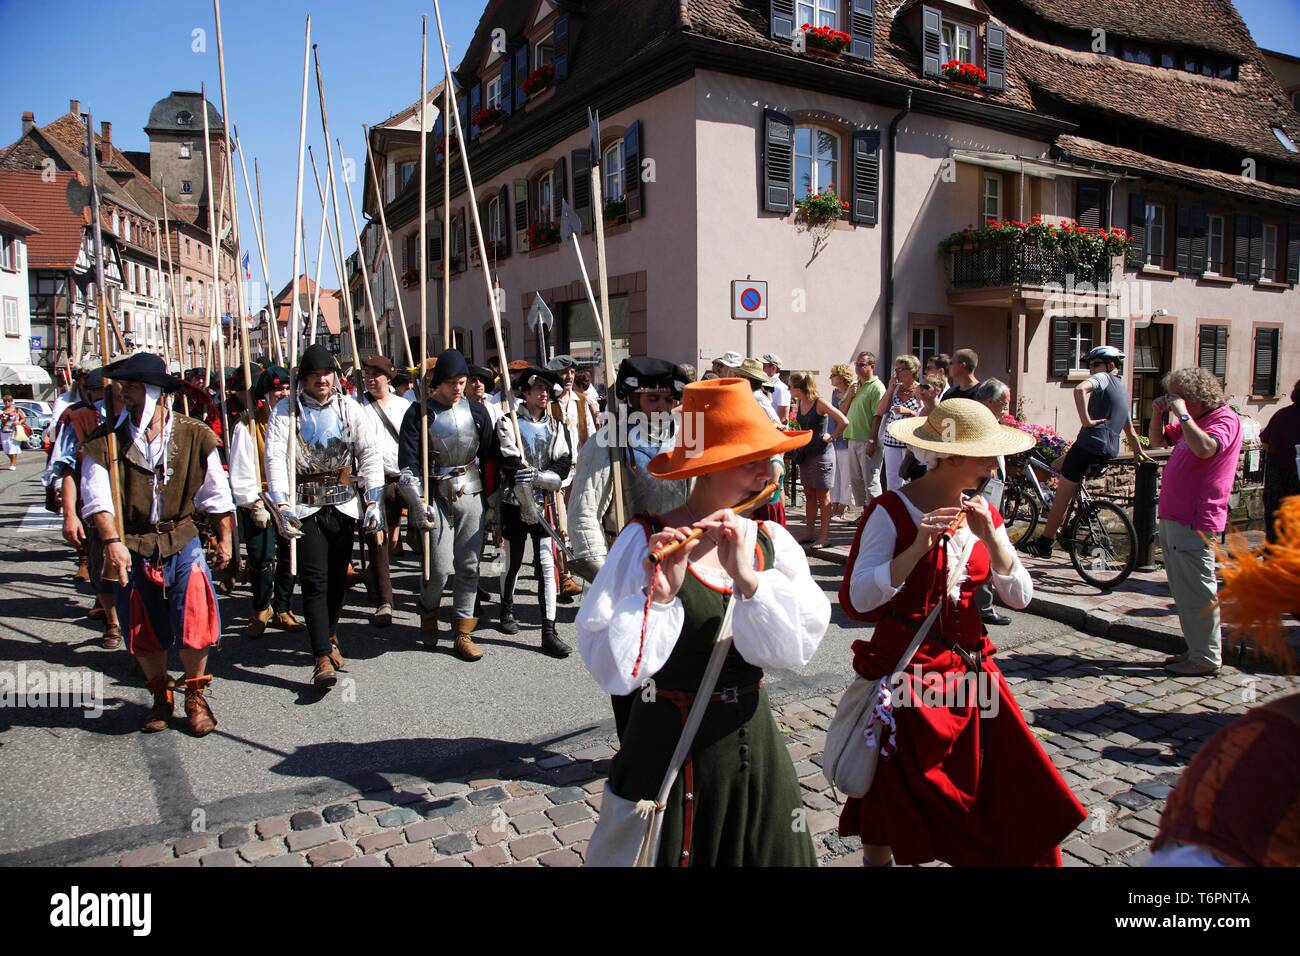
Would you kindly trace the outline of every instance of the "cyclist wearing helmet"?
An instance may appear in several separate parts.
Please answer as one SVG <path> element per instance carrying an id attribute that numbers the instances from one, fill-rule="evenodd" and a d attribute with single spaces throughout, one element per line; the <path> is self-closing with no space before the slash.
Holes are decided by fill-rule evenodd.
<path id="1" fill-rule="evenodd" d="M 1130 397 L 1120 372 L 1124 354 L 1112 346 L 1104 345 L 1092 349 L 1085 358 L 1091 376 L 1076 386 L 1074 395 L 1082 426 L 1075 441 L 1066 454 L 1052 463 L 1053 470 L 1059 473 L 1058 487 L 1053 504 L 1040 537 L 1024 547 L 1029 553 L 1042 558 L 1050 557 L 1058 529 L 1083 477 L 1092 465 L 1105 463 L 1119 452 L 1121 431 L 1126 434 L 1139 462 L 1147 459 L 1130 418 Z"/>

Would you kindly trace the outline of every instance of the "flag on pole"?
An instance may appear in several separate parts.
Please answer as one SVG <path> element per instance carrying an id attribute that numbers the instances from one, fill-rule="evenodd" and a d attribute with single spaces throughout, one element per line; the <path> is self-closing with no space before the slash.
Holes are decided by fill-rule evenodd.
<path id="1" fill-rule="evenodd" d="M 250 254 L 247 250 L 243 256 L 241 261 L 244 272 L 245 281 L 251 280 L 250 263 Z"/>

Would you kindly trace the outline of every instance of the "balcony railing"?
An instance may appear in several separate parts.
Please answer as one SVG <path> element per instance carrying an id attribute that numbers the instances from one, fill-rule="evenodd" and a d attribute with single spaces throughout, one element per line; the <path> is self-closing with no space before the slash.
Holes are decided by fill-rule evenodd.
<path id="1" fill-rule="evenodd" d="M 1006 286 L 1039 287 L 1050 284 L 1069 285 L 1069 277 L 1073 276 L 1072 284 L 1076 287 L 1086 283 L 1096 288 L 1110 280 L 1111 260 L 1104 257 L 1092 267 L 1068 261 L 1062 256 L 1045 254 L 1038 248 L 1028 245 L 1001 244 L 972 249 L 959 249 L 951 251 L 949 264 L 951 283 L 954 288 L 972 288 Z"/>

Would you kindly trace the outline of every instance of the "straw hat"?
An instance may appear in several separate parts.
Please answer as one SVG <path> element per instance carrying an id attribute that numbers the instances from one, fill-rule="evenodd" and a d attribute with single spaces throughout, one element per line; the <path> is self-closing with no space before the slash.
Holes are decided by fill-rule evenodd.
<path id="1" fill-rule="evenodd" d="M 939 454 L 972 457 L 992 457 L 1015 454 L 1030 449 L 1035 443 L 1034 437 L 1013 427 L 999 424 L 991 411 L 981 403 L 966 398 L 955 398 L 938 403 L 927 418 L 914 417 L 892 422 L 888 429 L 891 436 L 915 448 Z"/>
<path id="2" fill-rule="evenodd" d="M 696 428 L 678 428 L 678 439 L 672 450 L 658 455 L 649 463 L 648 472 L 659 479 L 682 479 L 737 466 L 784 453 L 806 445 L 812 438 L 811 431 L 782 431 L 774 426 L 755 400 L 750 386 L 739 379 L 728 378 L 690 383 L 683 390 L 682 417 L 695 416 Z M 683 441 L 690 441 L 690 447 L 684 446 Z"/>

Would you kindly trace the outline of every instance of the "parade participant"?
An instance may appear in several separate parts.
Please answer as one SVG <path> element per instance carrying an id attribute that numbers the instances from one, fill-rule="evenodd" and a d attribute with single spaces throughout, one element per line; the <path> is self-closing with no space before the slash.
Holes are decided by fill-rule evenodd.
<path id="1" fill-rule="evenodd" d="M 728 379 L 686 385 L 682 412 L 700 421 L 698 445 L 683 431 L 672 451 L 658 455 L 648 467 L 652 475 L 667 482 L 696 478 L 688 500 L 664 515 L 640 514 L 620 533 L 577 618 L 579 648 L 586 666 L 603 689 L 617 696 L 637 692 L 621 745 L 611 765 L 600 818 L 586 855 L 589 865 L 613 861 L 604 855 L 613 816 L 640 800 L 654 801 L 709 661 L 728 601 L 735 600 L 731 645 L 684 767 L 667 799 L 657 864 L 669 866 L 816 866 L 816 858 L 808 828 L 792 825 L 803 805 L 793 764 L 779 733 L 764 688 L 764 669 L 804 666 L 827 631 L 831 603 L 811 575 L 805 555 L 782 526 L 739 517 L 732 508 L 761 492 L 769 482 L 769 459 L 807 444 L 810 433 L 777 430 L 754 404 L 747 384 Z M 687 538 L 692 525 L 705 532 L 654 566 L 649 553 Z"/>
<path id="2" fill-rule="evenodd" d="M 390 572 L 391 561 L 400 533 L 402 501 L 398 491 L 400 472 L 398 465 L 398 449 L 402 422 L 411 405 L 393 393 L 390 387 L 395 371 L 390 360 L 383 356 L 373 356 L 362 363 L 366 396 L 363 406 L 373 422 L 373 432 L 382 450 L 384 481 L 382 498 L 385 527 L 383 537 L 367 536 L 365 543 L 373 577 L 377 609 L 371 620 L 377 628 L 388 627 L 392 622 L 393 593 Z"/>
<path id="3" fill-rule="evenodd" d="M 480 469 L 500 460 L 497 433 L 485 405 L 464 398 L 469 368 L 461 352 L 448 348 L 439 355 L 428 381 L 428 414 L 429 506 L 423 505 L 421 475 L 421 410 L 417 401 L 407 412 L 400 431 L 399 462 L 401 473 L 399 488 L 412 522 L 420 531 L 429 531 L 430 566 L 420 594 L 421 634 L 431 649 L 439 639 L 438 615 L 442 593 L 449 578 L 453 580 L 453 652 L 463 661 L 478 661 L 483 653 L 471 637 L 478 622 L 474 609 L 478 586 L 485 487 Z"/>
<path id="4" fill-rule="evenodd" d="M 568 432 L 568 445 L 575 460 L 580 449 L 595 430 L 594 421 L 589 417 L 586 403 L 574 388 L 578 364 L 570 355 L 560 355 L 547 364 L 547 369 L 558 376 L 561 393 L 551 401 L 552 414 L 563 422 Z M 569 604 L 575 596 L 581 593 L 581 588 L 570 573 L 564 555 L 556 552 L 559 577 L 559 601 Z M 567 507 L 570 500 L 573 477 L 572 471 L 562 482 L 560 498 L 556 501 L 558 530 L 563 537 L 567 523 Z"/>
<path id="5" fill-rule="evenodd" d="M 219 406 L 208 386 L 208 372 L 206 368 L 199 367 L 188 370 L 185 374 L 180 393 L 188 401 L 189 417 L 201 421 L 214 431 L 220 441 L 222 434 L 222 424 Z"/>
<path id="6" fill-rule="evenodd" d="M 871 682 L 901 671 L 900 681 L 889 689 L 896 706 L 882 705 L 884 742 L 871 787 L 864 798 L 848 800 L 840 816 L 839 834 L 861 836 L 866 865 L 891 865 L 891 856 L 904 865 L 937 859 L 953 865 L 1061 865 L 1059 843 L 1087 816 L 1028 728 L 997 664 L 973 594 L 991 574 L 997 594 L 1011 607 L 1024 608 L 1032 598 L 1032 582 L 1009 542 L 1000 514 L 981 497 L 963 494 L 996 472 L 998 457 L 1031 448 L 1033 437 L 998 422 L 985 406 L 965 398 L 940 402 L 928 417 L 903 418 L 890 424 L 889 435 L 912 449 L 928 468 L 925 476 L 876 498 L 859 525 L 840 592 L 840 605 L 853 618 L 877 622 L 872 639 L 853 642 L 855 672 Z M 922 621 L 940 601 L 942 611 L 910 661 L 901 660 Z"/>
<path id="7" fill-rule="evenodd" d="M 348 587 L 347 569 L 358 521 L 364 535 L 372 535 L 382 528 L 383 460 L 370 417 L 338 387 L 336 361 L 323 344 L 317 343 L 304 350 L 297 370 L 298 394 L 285 397 L 274 409 L 268 424 L 265 449 L 267 484 L 278 535 L 298 539 L 297 560 L 307 629 L 314 659 L 312 682 L 319 690 L 334 687 L 343 661 L 335 631 Z M 288 442 L 296 439 L 296 502 L 289 503 Z M 296 402 L 297 435 L 290 435 L 290 402 Z"/>
<path id="8" fill-rule="evenodd" d="M 494 426 L 501 413 L 499 404 L 488 400 L 496 383 L 497 375 L 492 369 L 477 365 L 469 365 L 465 395 L 471 400 L 483 404 L 492 417 Z"/>
<path id="9" fill-rule="evenodd" d="M 469 399 L 482 405 L 489 414 L 495 427 L 501 415 L 499 404 L 487 400 L 497 380 L 497 374 L 490 367 L 469 364 L 465 394 Z M 484 544 L 491 539 L 498 548 L 501 544 L 499 510 L 499 487 L 485 475 L 485 484 L 496 489 L 493 493 L 485 495 L 482 522 Z M 474 617 L 481 617 L 481 605 L 489 600 L 491 596 L 483 589 L 481 581 L 477 590 Z"/>
<path id="10" fill-rule="evenodd" d="M 552 412 L 554 398 L 561 391 L 558 374 L 532 365 L 521 372 L 513 387 L 521 399 L 517 414 L 520 444 L 507 417 L 496 426 L 507 487 L 503 487 L 500 503 L 502 533 L 505 545 L 505 559 L 501 587 L 499 630 L 506 634 L 518 634 L 519 626 L 514 616 L 515 591 L 526 539 L 531 538 L 539 604 L 541 611 L 542 650 L 552 656 L 568 657 L 572 649 L 556 635 L 556 606 L 558 575 L 557 547 L 558 527 L 556 495 L 572 468 L 573 457 L 567 426 Z"/>
<path id="11" fill-rule="evenodd" d="M 393 384 L 394 390 L 397 396 L 409 402 L 415 402 L 418 397 L 413 387 L 410 373 L 403 369 L 395 372 L 393 379 Z"/>
<path id="12" fill-rule="evenodd" d="M 95 606 L 105 623 L 101 643 L 105 649 L 115 649 L 121 645 L 121 633 L 115 606 L 112 581 L 105 580 L 103 574 L 103 546 L 93 522 L 83 522 L 79 516 L 79 488 L 82 471 L 81 450 L 88 437 L 100 426 L 105 417 L 102 369 L 97 368 L 77 378 L 78 401 L 66 407 L 59 421 L 47 471 L 50 486 L 56 488 L 61 503 L 63 519 L 62 535 L 65 541 L 84 552 L 87 570 L 86 580 L 94 589 L 96 597 Z"/>
<path id="13" fill-rule="evenodd" d="M 174 682 L 168 673 L 167 651 L 177 643 L 184 672 L 185 711 L 188 728 L 197 737 L 210 733 L 218 723 L 205 697 L 212 677 L 206 671 L 209 650 L 219 642 L 221 627 L 216 595 L 192 515 L 197 511 L 216 519 L 217 539 L 213 569 L 220 572 L 231 559 L 234 502 L 217 449 L 217 437 L 203 424 L 172 412 L 162 395 L 179 390 L 181 383 L 167 373 L 162 358 L 150 353 L 138 353 L 107 366 L 103 372 L 120 391 L 124 411 L 115 423 L 116 460 L 110 460 L 107 422 L 93 433 L 83 447 L 80 493 L 82 517 L 93 521 L 105 549 L 103 575 L 116 583 L 116 606 L 131 651 L 145 677 L 154 702 L 141 731 L 154 732 L 166 729 L 174 708 Z M 115 470 L 120 490 L 123 536 L 118 536 L 109 467 Z"/>
<path id="14" fill-rule="evenodd" d="M 290 632 L 304 631 L 305 625 L 294 617 L 290 608 L 296 578 L 291 567 L 289 540 L 278 534 L 262 495 L 267 489 L 265 464 L 267 427 L 273 409 L 288 396 L 290 383 L 288 369 L 273 365 L 259 374 L 250 394 L 254 409 L 251 421 L 247 415 L 233 427 L 229 470 L 235 502 L 239 508 L 240 534 L 247 550 L 252 589 L 253 612 L 246 632 L 250 638 L 262 637 L 268 625 Z"/>
<path id="15" fill-rule="evenodd" d="M 609 446 L 620 418 L 626 422 L 626 445 L 619 448 L 625 485 L 625 500 L 634 514 L 665 514 L 679 508 L 691 490 L 692 480 L 664 481 L 648 472 L 649 461 L 673 447 L 677 428 L 671 409 L 680 399 L 686 383 L 679 367 L 666 360 L 648 357 L 628 357 L 621 361 L 615 381 L 615 401 L 621 405 L 617 415 L 611 413 L 608 426 L 578 453 L 567 530 L 573 545 L 572 570 L 589 582 L 594 581 L 607 558 L 608 544 L 623 530 L 613 525 L 613 470 Z M 616 729 L 621 739 L 632 704 L 632 695 L 613 697 Z"/>

